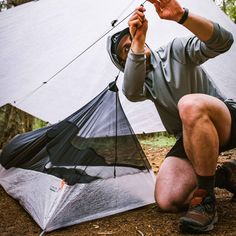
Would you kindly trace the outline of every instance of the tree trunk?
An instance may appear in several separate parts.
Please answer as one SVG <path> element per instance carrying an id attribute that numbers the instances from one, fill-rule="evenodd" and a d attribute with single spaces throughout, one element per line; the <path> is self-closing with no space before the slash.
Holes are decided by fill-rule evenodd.
<path id="1" fill-rule="evenodd" d="M 5 113 L 3 117 L 4 117 L 1 125 L 0 148 L 1 148 L 8 142 L 16 135 L 20 133 L 24 133 L 32 130 L 33 128 L 33 124 L 34 120 L 33 116 L 32 116 L 25 112 L 18 109 L 8 104 L 1 111 Z"/>
<path id="2" fill-rule="evenodd" d="M 222 5 L 222 9 L 224 12 L 225 14 L 226 12 L 226 4 L 225 0 L 223 0 Z"/>
<path id="3" fill-rule="evenodd" d="M 33 0 L 9 0 L 8 3 L 14 5 L 12 6 L 17 6 L 31 1 Z"/>

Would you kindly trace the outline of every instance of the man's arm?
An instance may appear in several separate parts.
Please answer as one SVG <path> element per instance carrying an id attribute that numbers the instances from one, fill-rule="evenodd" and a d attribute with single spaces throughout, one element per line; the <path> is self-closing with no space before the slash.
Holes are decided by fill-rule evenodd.
<path id="1" fill-rule="evenodd" d="M 194 14 L 190 12 L 187 19 L 183 24 L 183 26 L 184 26 L 200 39 L 202 41 L 207 41 L 212 38 L 213 32 L 213 28 L 214 30 L 213 24 L 211 21 L 205 18 Z"/>
<path id="2" fill-rule="evenodd" d="M 189 38 L 187 42 L 182 41 L 182 43 L 175 39 L 175 45 L 174 47 L 175 51 L 174 55 L 182 61 L 182 63 L 185 63 L 185 59 L 188 53 L 188 58 L 192 63 L 197 64 L 201 64 L 207 60 L 227 51 L 231 46 L 234 40 L 232 34 L 218 24 L 211 21 L 205 18 L 189 12 L 188 16 L 182 25 L 192 32 L 196 37 Z M 154 5 L 157 13 L 161 19 L 169 20 L 179 22 L 183 16 L 185 11 L 183 7 L 175 0 L 147 0 Z"/>
<path id="3" fill-rule="evenodd" d="M 144 50 L 145 45 L 146 35 L 148 27 L 148 22 L 144 15 L 145 9 L 142 5 L 136 8 L 134 14 L 130 18 L 128 22 L 130 32 L 132 38 L 131 49 L 128 55 L 126 62 L 124 73 L 124 78 L 122 90 L 126 97 L 131 101 L 141 101 L 146 99 L 144 83 L 145 79 L 146 69 L 146 63 L 145 48 Z"/>
<path id="4" fill-rule="evenodd" d="M 213 23 L 209 20 L 203 17 L 193 14 L 190 11 L 186 20 L 183 24 L 183 26 L 184 26 L 200 39 L 200 40 L 205 41 L 209 40 L 212 36 L 213 32 Z M 175 0 L 147 0 L 150 2 L 154 5 L 155 8 L 157 13 L 161 19 L 171 20 L 172 21 L 179 22 L 182 17 L 184 13 L 184 8 Z"/>

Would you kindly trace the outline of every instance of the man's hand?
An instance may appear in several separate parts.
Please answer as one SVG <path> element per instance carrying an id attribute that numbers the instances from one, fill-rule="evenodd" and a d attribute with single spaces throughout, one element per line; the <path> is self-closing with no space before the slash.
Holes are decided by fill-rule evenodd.
<path id="1" fill-rule="evenodd" d="M 133 14 L 130 18 L 128 22 L 129 28 L 131 34 L 132 40 L 132 49 L 135 53 L 139 53 L 144 52 L 144 47 L 146 36 L 147 31 L 148 27 L 148 22 L 146 18 L 145 17 L 144 12 L 146 11 L 144 7 L 142 6 L 140 6 L 136 8 L 134 13 Z"/>
<path id="2" fill-rule="evenodd" d="M 213 23 L 209 20 L 203 17 L 196 15 L 191 12 L 190 12 L 187 19 L 183 24 L 183 26 L 184 26 L 200 39 L 200 40 L 205 41 L 209 40 L 212 36 L 213 32 Z M 182 17 L 184 13 L 184 10 L 180 4 L 175 0 L 148 0 L 149 2 L 153 4 L 160 18 L 163 19 L 170 20 L 178 22 Z"/>
<path id="3" fill-rule="evenodd" d="M 148 0 L 149 2 L 153 4 L 155 8 L 157 13 L 161 19 L 171 20 L 174 21 L 178 22 L 180 20 L 184 13 L 184 10 L 179 3 L 175 0 Z"/>
<path id="4" fill-rule="evenodd" d="M 136 37 L 145 36 L 147 31 L 148 25 L 148 23 L 145 17 L 144 12 L 147 10 L 142 6 L 140 6 L 136 8 L 133 14 L 130 18 L 128 22 L 129 27 L 132 38 Z"/>

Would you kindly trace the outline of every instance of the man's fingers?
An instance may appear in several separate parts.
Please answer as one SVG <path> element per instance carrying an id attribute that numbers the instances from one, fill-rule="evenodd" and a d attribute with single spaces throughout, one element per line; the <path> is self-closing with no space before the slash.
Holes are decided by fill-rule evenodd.
<path id="1" fill-rule="evenodd" d="M 158 1 L 164 4 L 168 4 L 171 0 L 160 0 Z"/>
<path id="2" fill-rule="evenodd" d="M 135 20 L 139 20 L 141 23 L 145 18 L 144 14 L 143 16 L 141 16 L 137 14 L 133 15 L 130 19 L 131 21 Z"/>
<path id="3" fill-rule="evenodd" d="M 129 21 L 128 25 L 129 23 L 129 26 L 138 28 L 142 26 L 143 22 L 137 19 L 135 20 Z"/>
<path id="4" fill-rule="evenodd" d="M 145 10 L 143 6 L 142 8 L 141 6 L 137 8 L 136 9 L 134 13 L 130 18 L 129 22 L 129 26 L 134 26 L 138 28 L 141 27 L 145 19 L 145 16 L 142 10 L 141 12 L 140 9 Z"/>
<path id="5" fill-rule="evenodd" d="M 147 0 L 151 3 L 154 4 L 159 3 L 163 4 L 167 4 L 172 0 Z"/>
<path id="6" fill-rule="evenodd" d="M 171 0 L 159 0 L 161 1 L 157 1 L 157 3 L 155 4 L 157 4 L 162 8 L 164 8 L 168 6 Z"/>
<path id="7" fill-rule="evenodd" d="M 161 5 L 163 5 L 163 3 L 162 3 L 158 0 L 148 0 L 149 2 L 153 4 L 155 8 L 158 13 L 162 11 L 162 9 Z"/>
<path id="8" fill-rule="evenodd" d="M 147 10 L 144 8 L 145 7 L 141 5 L 139 6 L 135 9 L 136 11 L 145 12 Z"/>
<path id="9" fill-rule="evenodd" d="M 158 0 L 155 4 L 154 2 L 154 5 L 156 9 L 157 10 L 161 10 L 161 4 Z"/>
<path id="10" fill-rule="evenodd" d="M 153 4 L 157 2 L 157 0 L 148 0 L 149 2 Z"/>
<path id="11" fill-rule="evenodd" d="M 139 9 L 136 9 L 133 15 L 137 15 L 141 17 L 142 17 L 146 16 L 144 15 L 144 11 L 140 11 Z"/>

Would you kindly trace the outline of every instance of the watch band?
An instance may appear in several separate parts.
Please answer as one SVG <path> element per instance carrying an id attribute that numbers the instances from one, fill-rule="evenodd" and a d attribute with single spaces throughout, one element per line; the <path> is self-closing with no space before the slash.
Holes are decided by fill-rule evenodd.
<path id="1" fill-rule="evenodd" d="M 178 22 L 179 24 L 183 24 L 187 19 L 189 14 L 189 9 L 187 8 L 182 8 L 184 9 L 184 13 L 182 17 Z"/>

